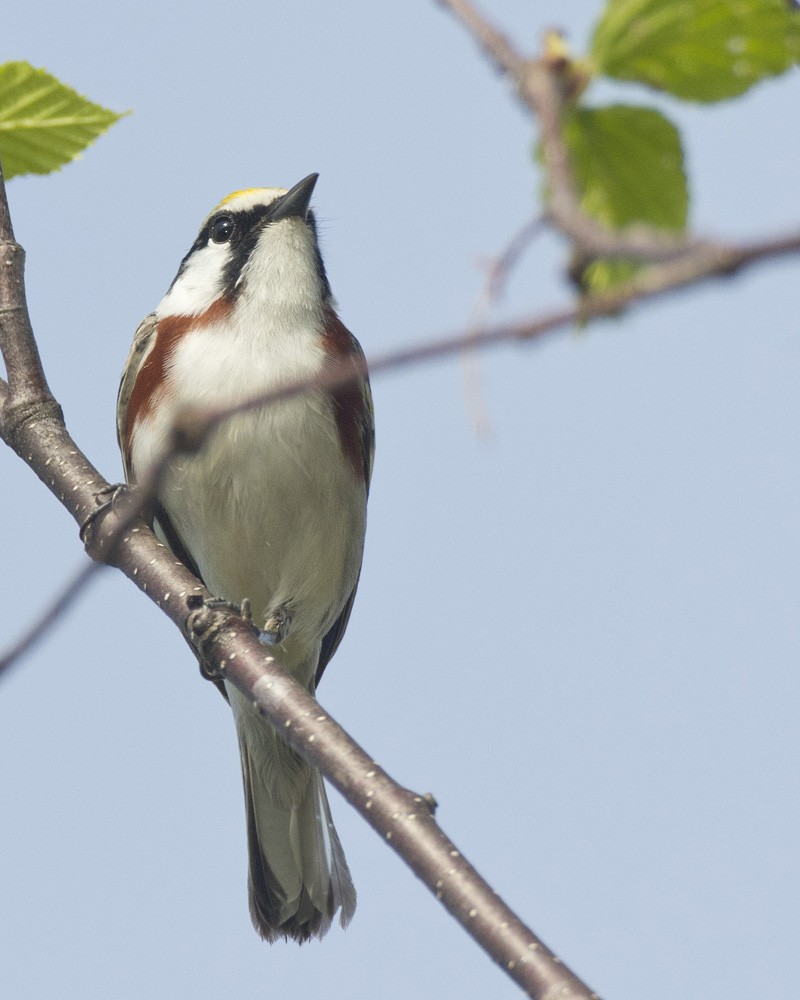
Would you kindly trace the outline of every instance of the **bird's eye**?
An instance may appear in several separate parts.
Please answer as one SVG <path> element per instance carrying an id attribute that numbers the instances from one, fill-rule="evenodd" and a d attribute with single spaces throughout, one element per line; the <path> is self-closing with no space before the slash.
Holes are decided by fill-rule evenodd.
<path id="1" fill-rule="evenodd" d="M 234 224 L 233 219 L 229 216 L 225 215 L 217 218 L 213 223 L 211 229 L 211 238 L 214 242 L 219 244 L 228 242 L 233 234 L 234 228 Z"/>

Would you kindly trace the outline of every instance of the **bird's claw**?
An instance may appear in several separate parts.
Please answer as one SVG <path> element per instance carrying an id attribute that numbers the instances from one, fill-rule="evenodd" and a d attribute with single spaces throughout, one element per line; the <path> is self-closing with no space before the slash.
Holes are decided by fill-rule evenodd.
<path id="1" fill-rule="evenodd" d="M 224 671 L 210 663 L 208 653 L 211 643 L 227 626 L 224 622 L 213 615 L 213 611 L 228 611 L 241 617 L 252 625 L 252 615 L 250 601 L 245 598 L 239 605 L 221 598 L 203 598 L 199 595 L 189 595 L 187 602 L 190 612 L 186 623 L 190 641 L 197 651 L 200 673 L 207 680 L 220 684 L 225 678 Z"/>
<path id="2" fill-rule="evenodd" d="M 226 609 L 239 616 L 249 623 L 252 623 L 252 614 L 251 603 L 248 598 L 243 598 L 240 604 L 220 598 L 209 598 L 204 600 L 203 604 L 210 609 Z"/>
<path id="3" fill-rule="evenodd" d="M 109 484 L 99 490 L 95 496 L 96 507 L 88 514 L 79 527 L 79 537 L 83 543 L 87 545 L 87 539 L 97 519 L 105 514 L 129 489 L 129 484 L 125 483 Z"/>

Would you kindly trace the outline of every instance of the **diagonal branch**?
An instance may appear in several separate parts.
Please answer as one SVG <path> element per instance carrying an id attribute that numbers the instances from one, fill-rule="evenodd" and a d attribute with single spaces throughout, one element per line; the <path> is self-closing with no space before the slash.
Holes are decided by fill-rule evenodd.
<path id="1" fill-rule="evenodd" d="M 81 525 L 87 525 L 89 551 L 119 568 L 168 615 L 197 652 L 205 676 L 231 680 L 295 749 L 316 765 L 407 864 L 481 946 L 531 997 L 558 995 L 566 1000 L 589 1000 L 595 995 L 569 971 L 502 901 L 439 828 L 426 801 L 393 781 L 347 734 L 260 644 L 252 625 L 226 611 L 209 609 L 202 602 L 212 596 L 155 536 L 144 522 L 132 523 L 130 511 L 120 512 L 110 504 L 103 515 L 90 518 L 98 495 L 109 487 L 70 437 L 42 374 L 26 417 L 19 418 L 19 399 L 28 400 L 24 373 L 35 372 L 38 356 L 27 316 L 22 278 L 23 254 L 14 241 L 8 216 L 0 214 L 0 246 L 10 279 L 0 282 L 0 341 L 9 376 L 0 408 L 0 431 L 7 442 L 35 472 Z"/>
<path id="2" fill-rule="evenodd" d="M 223 610 L 202 606 L 209 593 L 154 535 L 140 517 L 158 488 L 158 472 L 124 511 L 111 506 L 97 516 L 96 500 L 109 486 L 73 442 L 46 381 L 27 314 L 23 280 L 24 254 L 14 238 L 0 175 L 0 344 L 9 378 L 0 382 L 0 434 L 86 529 L 87 548 L 94 558 L 118 567 L 166 613 L 196 650 L 205 676 L 230 679 L 295 748 L 316 765 L 415 872 L 486 952 L 532 997 L 587 1000 L 596 996 L 572 974 L 495 894 L 437 825 L 424 799 L 396 784 L 261 647 L 250 624 Z M 588 255 L 633 257 L 652 264 L 615 289 L 538 317 L 462 332 L 387 354 L 370 363 L 371 374 L 439 358 L 470 348 L 515 340 L 530 341 L 587 319 L 618 314 L 629 306 L 714 277 L 727 276 L 758 261 L 800 251 L 800 232 L 740 245 L 668 239 L 649 229 L 608 230 L 581 214 L 560 129 L 563 100 L 561 70 L 555 58 L 525 59 L 464 0 L 439 0 L 463 20 L 493 59 L 512 78 L 523 101 L 540 119 L 551 188 L 550 219 Z M 310 382 L 297 382 L 228 410 L 187 414 L 175 430 L 174 441 L 159 463 L 161 470 L 179 450 L 199 446 L 210 429 L 237 412 L 351 380 L 366 368 L 351 365 Z"/>
<path id="3" fill-rule="evenodd" d="M 102 517 L 89 518 L 96 510 L 96 497 L 107 492 L 109 486 L 69 437 L 56 402 L 45 398 L 27 419 L 7 419 L 17 411 L 12 397 L 0 408 L 0 428 L 6 440 L 33 469 L 81 525 L 89 524 L 87 547 L 93 556 L 117 566 L 169 616 L 193 646 L 201 634 L 200 653 L 206 675 L 227 677 L 249 697 L 272 724 L 280 727 L 293 746 L 319 766 L 325 775 L 381 834 L 492 958 L 534 998 L 557 994 L 568 1000 L 586 1000 L 593 995 L 496 896 L 423 809 L 419 799 L 390 780 L 259 645 L 249 624 L 222 612 L 204 610 L 205 619 L 199 623 L 196 601 L 210 595 L 137 518 L 145 506 L 141 498 L 122 513 L 110 507 Z M 494 326 L 475 333 L 457 334 L 386 355 L 372 363 L 372 373 L 446 356 L 466 347 L 515 340 L 529 341 L 588 318 L 614 315 L 635 302 L 671 292 L 710 277 L 730 274 L 747 264 L 800 250 L 800 232 L 736 247 L 718 245 L 713 252 L 648 268 L 622 287 L 536 319 Z M 226 412 L 213 413 L 203 423 L 206 431 L 230 414 L 307 391 L 309 384 L 298 382 Z M 6 316 L 25 316 L 22 280 L 0 286 L 0 325 Z M 353 377 L 353 370 L 317 380 L 315 385 L 329 386 Z M 11 376 L 16 359 L 30 356 L 23 350 L 5 354 Z M 8 242 L 8 234 L 0 231 L 0 245 Z M 176 432 L 176 444 L 186 436 Z"/>
<path id="4" fill-rule="evenodd" d="M 150 468 L 146 479 L 139 483 L 113 538 L 103 552 L 93 549 L 90 538 L 86 547 L 98 562 L 79 569 L 18 639 L 0 654 L 0 677 L 30 649 L 70 606 L 105 560 L 115 545 L 149 509 L 167 464 L 178 452 L 198 449 L 211 431 L 223 421 L 248 410 L 282 401 L 312 390 L 330 390 L 367 371 L 372 375 L 438 359 L 472 348 L 493 346 L 513 341 L 532 342 L 577 323 L 620 314 L 636 303 L 666 295 L 711 279 L 729 276 L 750 265 L 800 251 L 800 231 L 742 244 L 707 243 L 700 252 L 648 268 L 606 293 L 589 295 L 577 305 L 556 309 L 537 317 L 461 331 L 384 354 L 370 361 L 354 360 L 342 367 L 331 366 L 324 374 L 312 380 L 301 379 L 242 402 L 231 408 L 185 412 L 174 429 L 170 445 Z M 13 418 L 20 408 L 4 407 L 0 392 L 0 434 L 36 472 L 36 466 L 26 458 L 25 446 L 15 442 L 15 420 L 4 419 L 4 409 Z M 82 526 L 99 512 L 94 502 L 77 519 Z M 47 414 L 54 400 L 42 404 L 38 412 Z M 109 493 L 107 484 L 98 486 L 98 496 Z M 3 307 L 0 303 L 0 329 Z"/>

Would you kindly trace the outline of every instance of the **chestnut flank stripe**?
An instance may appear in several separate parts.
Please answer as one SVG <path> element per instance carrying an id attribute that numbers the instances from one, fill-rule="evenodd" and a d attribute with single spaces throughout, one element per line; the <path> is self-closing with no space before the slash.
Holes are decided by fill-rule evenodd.
<path id="1" fill-rule="evenodd" d="M 368 460 L 364 453 L 364 436 L 367 419 L 365 398 L 360 376 L 358 380 L 333 388 L 331 395 L 341 447 L 355 474 L 362 479 L 366 479 Z M 351 357 L 354 361 L 358 353 L 354 349 L 354 338 L 333 310 L 329 308 L 326 312 L 323 336 L 324 347 L 328 355 L 344 361 Z"/>
<path id="2" fill-rule="evenodd" d="M 125 419 L 125 438 L 124 443 L 127 467 L 131 469 L 131 458 L 130 454 L 133 430 L 138 420 L 146 417 L 154 404 L 156 395 L 166 384 L 166 373 L 174 351 L 179 341 L 192 330 L 207 326 L 224 318 L 233 309 L 233 304 L 226 299 L 219 299 L 204 312 L 193 316 L 181 315 L 165 317 L 158 322 L 154 336 L 154 344 L 138 373 L 128 403 Z"/>

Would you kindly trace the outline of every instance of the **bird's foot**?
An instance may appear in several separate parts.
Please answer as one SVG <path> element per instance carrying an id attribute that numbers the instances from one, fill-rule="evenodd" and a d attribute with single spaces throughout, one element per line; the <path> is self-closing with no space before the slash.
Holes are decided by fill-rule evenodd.
<path id="1" fill-rule="evenodd" d="M 96 507 L 89 513 L 79 527 L 79 537 L 86 544 L 96 521 L 112 509 L 119 499 L 130 491 L 130 486 L 126 483 L 108 484 L 95 495 Z"/>
<path id="2" fill-rule="evenodd" d="M 217 684 L 227 699 L 224 687 L 225 674 L 218 668 L 210 665 L 210 660 L 207 651 L 211 643 L 228 625 L 223 624 L 225 617 L 220 621 L 211 612 L 217 611 L 230 612 L 239 616 L 252 626 L 252 614 L 250 602 L 246 597 L 239 604 L 217 597 L 203 598 L 195 593 L 187 598 L 187 604 L 190 610 L 187 620 L 188 637 L 198 653 L 198 659 L 201 675 Z"/>
<path id="3" fill-rule="evenodd" d="M 243 598 L 240 604 L 221 598 L 214 597 L 206 599 L 202 604 L 211 609 L 226 609 L 239 616 L 249 623 L 253 621 L 251 605 L 249 598 Z"/>

